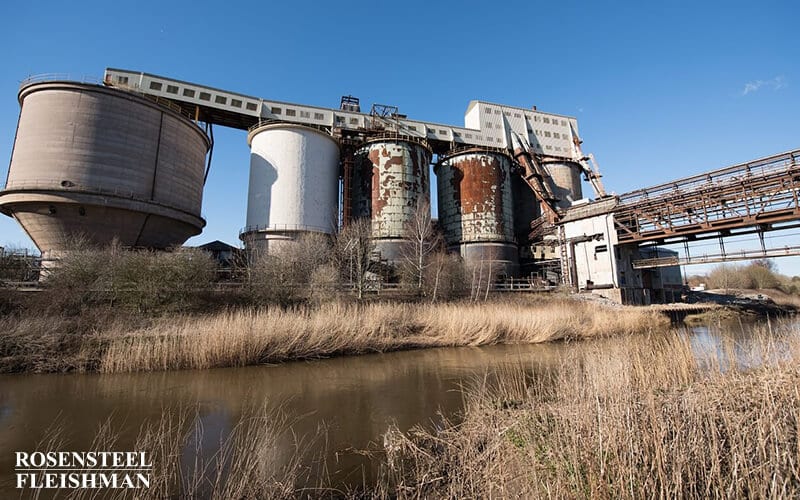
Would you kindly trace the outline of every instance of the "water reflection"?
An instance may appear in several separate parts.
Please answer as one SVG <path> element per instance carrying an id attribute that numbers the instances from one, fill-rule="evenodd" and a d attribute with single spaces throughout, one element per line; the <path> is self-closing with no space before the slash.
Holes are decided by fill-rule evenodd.
<path id="1" fill-rule="evenodd" d="M 185 467 L 191 467 L 198 449 L 207 456 L 213 454 L 240 418 L 255 407 L 279 408 L 292 421 L 291 432 L 278 436 L 277 465 L 286 464 L 294 452 L 297 436 L 315 436 L 322 425 L 328 431 L 315 451 L 323 454 L 325 467 L 335 483 L 356 487 L 370 481 L 377 474 L 371 461 L 358 450 L 376 449 L 391 422 L 404 431 L 417 424 L 432 424 L 440 411 L 452 419 L 464 407 L 460 387 L 481 381 L 500 370 L 523 367 L 529 376 L 545 383 L 563 362 L 579 363 L 590 370 L 605 354 L 635 342 L 650 342 L 651 337 L 606 338 L 576 344 L 556 343 L 536 345 L 448 348 L 291 363 L 279 365 L 214 370 L 106 375 L 46 375 L 0 376 L 0 480 L 8 489 L 13 478 L 13 451 L 33 451 L 55 421 L 64 422 L 70 442 L 64 449 L 81 450 L 90 446 L 99 426 L 109 418 L 121 432 L 115 448 L 131 450 L 142 423 L 157 421 L 165 409 L 192 408 L 203 431 L 199 442 L 189 442 L 181 454 Z M 686 335 L 699 364 L 711 368 L 717 358 L 740 368 L 785 358 L 789 345 L 786 329 L 774 328 L 772 342 L 754 341 L 749 326 L 718 328 L 697 327 L 676 335 Z M 623 375 L 608 384 L 625 382 Z"/>

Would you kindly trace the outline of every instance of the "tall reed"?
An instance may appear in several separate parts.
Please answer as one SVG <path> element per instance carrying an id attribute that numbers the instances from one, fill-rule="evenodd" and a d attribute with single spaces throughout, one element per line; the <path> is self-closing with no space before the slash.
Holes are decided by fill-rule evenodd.
<path id="1" fill-rule="evenodd" d="M 531 380 L 519 370 L 499 375 L 500 385 L 478 384 L 467 393 L 464 422 L 452 422 L 432 432 L 418 428 L 404 435 L 393 428 L 386 436 L 385 489 L 402 498 L 679 498 L 787 498 L 800 496 L 800 391 L 800 330 L 796 325 L 781 333 L 764 328 L 755 344 L 745 348 L 734 342 L 725 342 L 713 350 L 701 351 L 685 336 L 660 336 L 639 343 L 623 337 L 604 343 L 602 352 L 592 345 L 577 346 L 550 378 Z M 761 366 L 752 369 L 754 358 Z"/>
<path id="2" fill-rule="evenodd" d="M 117 372 L 204 368 L 248 365 L 325 356 L 366 353 L 439 346 L 476 346 L 503 343 L 535 343 L 567 338 L 584 338 L 605 335 L 629 334 L 667 327 L 668 320 L 656 313 L 635 308 L 612 309 L 594 304 L 561 299 L 524 303 L 518 302 L 478 304 L 419 304 L 377 303 L 362 305 L 334 303 L 311 308 L 247 310 L 232 311 L 209 316 L 167 317 L 146 328 L 130 331 L 112 331 L 107 334 L 110 342 L 100 361 L 101 372 Z"/>

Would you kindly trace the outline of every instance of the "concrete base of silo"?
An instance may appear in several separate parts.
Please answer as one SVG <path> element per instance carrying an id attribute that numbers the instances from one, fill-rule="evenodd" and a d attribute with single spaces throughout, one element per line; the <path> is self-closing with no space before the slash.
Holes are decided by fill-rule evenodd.
<path id="1" fill-rule="evenodd" d="M 14 218 L 29 235 L 36 235 L 35 243 L 40 250 L 47 251 L 58 249 L 66 250 L 78 246 L 105 246 L 113 242 L 126 247 L 143 247 L 163 249 L 179 245 L 191 237 L 200 233 L 205 223 L 201 218 L 173 209 L 142 201 L 81 193 L 53 193 L 7 190 L 0 193 L 0 204 L 4 213 Z"/>
<path id="2" fill-rule="evenodd" d="M 375 251 L 380 261 L 384 261 L 390 264 L 399 265 L 411 255 L 413 254 L 413 250 L 412 243 L 403 239 L 379 239 L 374 241 L 375 247 Z"/>
<path id="3" fill-rule="evenodd" d="M 280 257 L 282 255 L 289 256 L 298 250 L 298 239 L 308 235 L 321 235 L 326 238 L 330 238 L 329 234 L 321 232 L 303 231 L 256 230 L 241 233 L 239 237 L 244 244 L 247 257 L 250 262 L 256 261 L 259 257 L 267 255 L 276 256 Z"/>
<path id="4" fill-rule="evenodd" d="M 516 245 L 504 243 L 481 242 L 464 244 L 448 249 L 453 252 L 458 251 L 464 260 L 465 264 L 473 269 L 499 280 L 519 276 L 519 262 L 518 249 Z"/>

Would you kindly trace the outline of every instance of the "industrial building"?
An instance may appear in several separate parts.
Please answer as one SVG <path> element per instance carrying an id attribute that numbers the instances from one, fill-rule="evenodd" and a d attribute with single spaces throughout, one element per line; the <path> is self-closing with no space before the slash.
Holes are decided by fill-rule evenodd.
<path id="1" fill-rule="evenodd" d="M 43 254 L 58 255 L 80 238 L 98 245 L 116 240 L 126 246 L 163 249 L 176 246 L 202 231 L 201 202 L 213 150 L 213 125 L 243 129 L 251 151 L 246 223 L 240 237 L 249 253 L 269 252 L 309 232 L 331 235 L 354 218 L 369 218 L 379 259 L 390 264 L 399 259 L 409 221 L 430 196 L 429 167 L 434 166 L 439 222 L 448 250 L 459 253 L 468 264 L 479 264 L 493 270 L 494 278 L 534 277 L 608 295 L 618 301 L 639 303 L 673 298 L 675 282 L 681 282 L 677 266 L 657 276 L 634 268 L 635 260 L 653 259 L 652 248 L 640 252 L 638 242 L 622 246 L 618 238 L 620 197 L 606 195 L 592 155 L 584 155 L 575 117 L 475 100 L 469 103 L 462 127 L 410 119 L 393 106 L 375 104 L 365 113 L 356 97 L 344 96 L 336 109 L 269 100 L 141 72 L 107 68 L 101 84 L 37 78 L 23 82 L 18 96 L 21 112 L 5 189 L 0 192 L 0 210 L 18 221 Z M 590 182 L 594 203 L 584 199 L 582 179 Z"/>

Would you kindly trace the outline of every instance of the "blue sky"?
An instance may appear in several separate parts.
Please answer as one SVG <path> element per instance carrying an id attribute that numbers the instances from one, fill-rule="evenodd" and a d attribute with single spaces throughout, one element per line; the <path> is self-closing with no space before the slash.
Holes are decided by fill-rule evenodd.
<path id="1" fill-rule="evenodd" d="M 800 10 L 796 2 L 413 2 L 62 2 L 6 2 L 0 17 L 0 43 L 5 46 L 0 83 L 0 149 L 5 177 L 19 111 L 16 99 L 19 81 L 32 74 L 63 73 L 101 77 L 105 67 L 134 69 L 277 100 L 336 107 L 341 94 L 357 95 L 367 107 L 373 102 L 397 105 L 408 117 L 460 125 L 469 99 L 479 99 L 577 116 L 586 151 L 596 154 L 608 191 L 620 192 L 800 147 L 800 43 L 796 28 Z M 244 132 L 217 128 L 213 170 L 205 191 L 203 213 L 209 224 L 190 244 L 219 239 L 235 244 L 245 219 L 249 153 Z M 0 217 L 0 245 L 33 247 L 12 219 Z M 777 259 L 781 271 L 800 275 L 800 258 Z"/>

